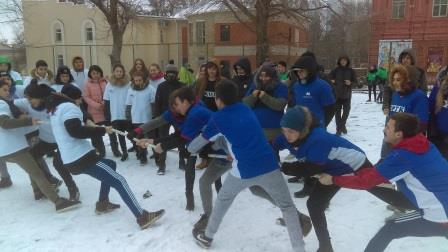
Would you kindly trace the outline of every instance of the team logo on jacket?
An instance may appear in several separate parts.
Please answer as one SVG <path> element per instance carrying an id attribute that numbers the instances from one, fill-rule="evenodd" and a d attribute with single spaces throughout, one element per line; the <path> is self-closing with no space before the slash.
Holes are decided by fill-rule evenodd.
<path id="1" fill-rule="evenodd" d="M 215 98 L 216 95 L 215 92 L 211 91 L 205 91 L 204 96 L 208 98 Z"/>
<path id="2" fill-rule="evenodd" d="M 399 113 L 400 112 L 406 112 L 406 110 L 404 106 L 395 105 L 391 105 L 391 111 Z"/>

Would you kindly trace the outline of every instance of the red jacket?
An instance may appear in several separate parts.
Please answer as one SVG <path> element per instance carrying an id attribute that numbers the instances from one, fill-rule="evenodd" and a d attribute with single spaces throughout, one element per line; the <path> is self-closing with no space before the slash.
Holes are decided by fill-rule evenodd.
<path id="1" fill-rule="evenodd" d="M 389 181 L 385 178 L 373 167 L 359 169 L 354 175 L 344 176 L 337 176 L 333 177 L 333 183 L 336 185 L 347 188 L 356 189 L 369 189 L 383 183 L 389 183 Z M 396 149 L 404 149 L 416 153 L 424 153 L 428 151 L 429 147 L 429 142 L 426 137 L 422 133 L 417 135 L 403 140 L 393 147 Z"/>

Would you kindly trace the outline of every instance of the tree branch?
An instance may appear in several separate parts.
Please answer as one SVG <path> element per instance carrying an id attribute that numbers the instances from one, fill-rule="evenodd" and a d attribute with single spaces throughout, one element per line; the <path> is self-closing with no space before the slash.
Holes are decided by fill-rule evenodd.
<path id="1" fill-rule="evenodd" d="M 256 33 L 255 29 L 249 25 L 240 18 L 238 14 L 229 3 L 225 0 L 223 2 L 223 3 L 233 14 L 238 21 L 242 24 L 250 31 L 254 33 Z"/>

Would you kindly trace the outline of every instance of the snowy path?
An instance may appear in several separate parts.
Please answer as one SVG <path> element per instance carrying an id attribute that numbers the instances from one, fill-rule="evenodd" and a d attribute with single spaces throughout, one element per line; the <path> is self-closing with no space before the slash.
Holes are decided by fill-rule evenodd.
<path id="1" fill-rule="evenodd" d="M 196 208 L 194 212 L 185 212 L 184 181 L 183 173 L 177 168 L 177 157 L 170 152 L 167 164 L 168 166 L 166 176 L 157 176 L 153 159 L 146 167 L 140 167 L 132 154 L 130 161 L 124 162 L 117 160 L 119 172 L 125 176 L 144 208 L 151 210 L 166 208 L 166 214 L 156 225 L 144 231 L 140 231 L 131 213 L 119 198 L 118 194 L 112 190 L 110 195 L 111 201 L 122 205 L 121 209 L 106 215 L 97 216 L 94 211 L 100 184 L 86 175 L 75 176 L 81 194 L 82 206 L 77 210 L 59 214 L 55 213 L 53 205 L 46 201 L 34 201 L 28 178 L 22 170 L 12 164 L 8 164 L 14 185 L 10 188 L 0 191 L 0 251 L 176 251 L 203 251 L 194 243 L 191 233 L 192 227 L 202 213 L 197 182 L 195 186 Z M 286 229 L 275 224 L 275 219 L 280 216 L 280 211 L 267 202 L 252 195 L 246 190 L 238 196 L 227 215 L 215 239 L 212 251 L 254 251 L 291 251 Z M 367 243 L 391 213 L 385 209 L 385 204 L 364 191 L 342 190 L 334 197 L 326 213 L 335 252 L 362 251 Z M 365 150 L 371 162 L 376 162 L 380 151 L 384 121 L 380 105 L 372 103 L 365 104 L 366 94 L 354 94 L 351 115 L 348 121 L 348 138 Z M 407 238 L 392 242 L 387 251 L 429 251 L 433 252 L 448 251 L 448 240 L 440 238 Z M 307 251 L 316 251 L 318 244 L 313 230 L 305 240 Z M 299 210 L 307 212 L 305 199 L 294 199 Z M 143 200 L 142 194 L 149 189 L 154 196 Z M 299 190 L 298 184 L 289 184 L 291 192 Z M 62 185 L 60 195 L 67 196 L 66 188 Z M 203 171 L 197 171 L 196 183 Z M 335 132 L 333 123 L 329 128 L 329 132 Z"/>

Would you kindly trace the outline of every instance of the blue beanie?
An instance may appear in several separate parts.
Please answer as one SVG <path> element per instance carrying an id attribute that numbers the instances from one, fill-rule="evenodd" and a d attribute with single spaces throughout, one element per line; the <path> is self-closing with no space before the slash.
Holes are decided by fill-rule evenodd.
<path id="1" fill-rule="evenodd" d="M 301 133 L 306 126 L 306 115 L 305 108 L 298 105 L 294 107 L 287 110 L 287 111 L 282 118 L 280 122 L 281 127 L 285 128 L 289 128 L 295 130 Z"/>

